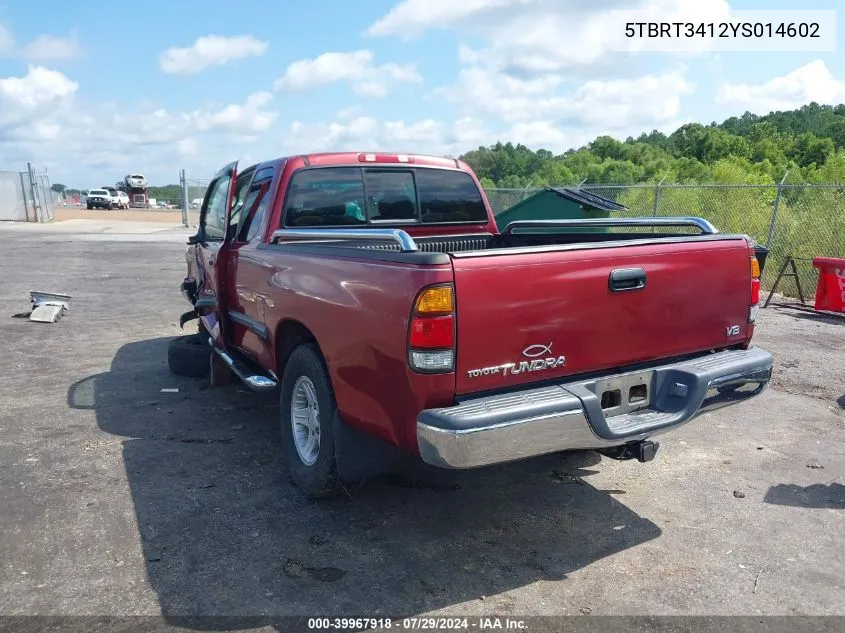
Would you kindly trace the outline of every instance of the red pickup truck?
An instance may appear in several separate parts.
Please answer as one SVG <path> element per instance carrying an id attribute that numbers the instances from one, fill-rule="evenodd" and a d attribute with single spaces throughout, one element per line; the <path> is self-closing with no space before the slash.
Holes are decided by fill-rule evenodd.
<path id="1" fill-rule="evenodd" d="M 170 352 L 171 368 L 177 372 L 209 375 L 213 385 L 225 384 L 233 374 L 254 391 L 279 390 L 284 454 L 293 480 L 308 496 L 323 497 L 395 453 L 415 455 L 433 466 L 460 470 L 568 450 L 592 448 L 616 459 L 652 460 L 658 445 L 651 439 L 705 412 L 761 394 L 771 379 L 773 356 L 750 345 L 759 296 L 759 266 L 749 237 L 721 233 L 702 218 L 622 218 L 515 222 L 499 230 L 477 177 L 464 162 L 451 158 L 381 153 L 328 153 L 287 157 L 254 165 L 239 173 L 235 162 L 218 172 L 207 189 L 197 234 L 189 239 L 188 272 L 181 289 L 192 306 L 180 323 L 199 318 L 199 334 L 175 340 Z"/>

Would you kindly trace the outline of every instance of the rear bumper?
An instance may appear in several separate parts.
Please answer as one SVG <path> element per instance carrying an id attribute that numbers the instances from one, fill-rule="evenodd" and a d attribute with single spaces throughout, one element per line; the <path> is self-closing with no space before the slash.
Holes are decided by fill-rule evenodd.
<path id="1" fill-rule="evenodd" d="M 746 350 L 728 350 L 685 361 L 609 376 L 466 400 L 453 407 L 423 410 L 417 418 L 417 437 L 421 457 L 425 462 L 439 467 L 463 469 L 516 460 L 538 455 L 568 450 L 605 448 L 642 440 L 676 428 L 703 413 L 746 400 L 761 393 L 770 381 L 773 364 L 772 355 L 758 348 Z M 608 395 L 602 408 L 602 394 Z M 630 395 L 641 399 L 631 403 Z M 613 396 L 617 391 L 618 403 Z"/>

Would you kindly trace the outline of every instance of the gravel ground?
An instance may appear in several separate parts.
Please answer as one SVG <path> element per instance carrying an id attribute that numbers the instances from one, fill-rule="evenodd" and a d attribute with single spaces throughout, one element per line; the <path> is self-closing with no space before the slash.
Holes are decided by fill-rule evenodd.
<path id="1" fill-rule="evenodd" d="M 706 415 L 663 438 L 654 463 L 602 461 L 593 453 L 557 455 L 455 475 L 444 486 L 430 487 L 422 480 L 395 478 L 371 483 L 347 497 L 319 503 L 306 501 L 283 475 L 275 397 L 257 397 L 238 386 L 210 390 L 204 382 L 170 376 L 165 363 L 167 342 L 180 333 L 177 320 L 185 305 L 177 288 L 184 271 L 184 245 L 175 240 L 142 243 L 126 236 L 93 241 L 82 235 L 16 232 L 4 245 L 0 308 L 0 334 L 6 342 L 0 361 L 0 527 L 0 614 L 223 615 L 614 614 L 618 615 L 845 614 L 845 436 L 845 320 L 774 306 L 762 312 L 756 342 L 776 355 L 774 386 L 756 400 Z M 71 311 L 56 324 L 44 325 L 10 317 L 27 309 L 30 288 L 73 294 Z"/>
<path id="2" fill-rule="evenodd" d="M 121 221 L 139 221 L 164 222 L 178 225 L 182 225 L 182 209 L 139 209 L 113 210 L 97 209 L 89 210 L 84 207 L 80 208 L 74 207 L 59 207 L 54 210 L 55 221 L 60 222 L 75 219 Z M 190 223 L 196 223 L 198 216 L 198 210 L 192 209 L 188 211 Z"/>

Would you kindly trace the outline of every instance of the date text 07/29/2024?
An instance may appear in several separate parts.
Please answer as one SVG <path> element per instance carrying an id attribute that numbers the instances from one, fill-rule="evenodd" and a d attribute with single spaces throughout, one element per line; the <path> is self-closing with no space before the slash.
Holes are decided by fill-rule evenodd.
<path id="1" fill-rule="evenodd" d="M 472 618 L 462 617 L 409 617 L 395 620 L 390 618 L 308 618 L 308 630 L 358 630 L 365 628 L 383 630 L 425 630 L 434 631 L 457 630 L 507 630 L 520 631 L 527 630 L 527 623 L 522 619 L 506 617 L 485 617 Z"/>

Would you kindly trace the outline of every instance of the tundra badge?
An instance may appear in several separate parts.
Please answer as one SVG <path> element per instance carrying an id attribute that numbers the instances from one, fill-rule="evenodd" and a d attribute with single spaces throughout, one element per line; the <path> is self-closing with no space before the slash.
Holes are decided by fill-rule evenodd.
<path id="1" fill-rule="evenodd" d="M 506 363 L 500 365 L 468 370 L 467 373 L 470 378 L 499 374 L 503 376 L 513 375 L 528 372 L 542 371 L 564 366 L 566 362 L 565 355 L 554 356 L 551 349 L 552 343 L 546 344 L 534 344 L 524 349 L 522 355 L 527 358 L 532 359 Z"/>
<path id="2" fill-rule="evenodd" d="M 739 325 L 731 325 L 726 328 L 726 336 L 729 338 L 739 336 L 741 331 Z"/>

